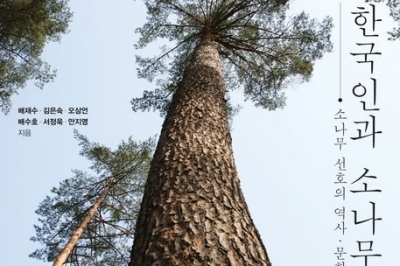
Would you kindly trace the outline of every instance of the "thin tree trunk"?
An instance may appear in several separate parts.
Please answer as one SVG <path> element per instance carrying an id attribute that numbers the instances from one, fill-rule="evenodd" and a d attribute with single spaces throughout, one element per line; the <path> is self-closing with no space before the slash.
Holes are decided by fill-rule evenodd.
<path id="1" fill-rule="evenodd" d="M 53 266 L 62 266 L 67 260 L 70 254 L 79 240 L 82 234 L 88 225 L 95 214 L 97 210 L 104 200 L 112 186 L 114 185 L 115 179 L 113 175 L 108 181 L 102 192 L 97 200 L 79 226 L 75 231 L 68 242 L 63 249 L 59 254 L 55 261 L 54 260 Z"/>
<path id="2" fill-rule="evenodd" d="M 264 246 L 251 218 L 242 193 L 234 161 L 230 134 L 224 97 L 225 92 L 222 63 L 219 57 L 218 44 L 212 41 L 212 35 L 204 36 L 184 74 L 182 82 L 178 86 L 162 129 L 158 145 L 151 166 L 137 223 L 131 258 L 130 266 L 214 265 L 247 266 L 271 266 Z"/>

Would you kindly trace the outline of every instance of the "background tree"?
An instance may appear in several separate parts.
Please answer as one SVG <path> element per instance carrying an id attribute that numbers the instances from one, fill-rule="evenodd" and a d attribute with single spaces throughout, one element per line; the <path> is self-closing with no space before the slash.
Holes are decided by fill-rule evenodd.
<path id="1" fill-rule="evenodd" d="M 311 76 L 314 61 L 331 49 L 330 32 L 332 24 L 328 17 L 321 23 L 311 19 L 304 13 L 289 18 L 285 16 L 289 6 L 289 0 L 249 0 L 245 1 L 219 0 L 197 0 L 189 1 L 167 0 L 147 0 L 146 4 L 148 11 L 148 22 L 137 31 L 142 35 L 136 47 L 141 48 L 160 37 L 174 43 L 173 47 L 164 47 L 161 55 L 153 58 L 136 57 L 140 67 L 139 76 L 153 81 L 158 74 L 157 89 L 153 91 L 145 91 L 143 97 L 132 100 L 134 110 L 158 109 L 167 114 L 151 165 L 137 224 L 131 258 L 130 266 L 172 265 L 270 265 L 269 258 L 251 218 L 241 190 L 234 162 L 227 116 L 226 90 L 231 90 L 238 87 L 243 88 L 246 98 L 254 101 L 256 105 L 272 110 L 284 106 L 285 98 L 282 90 L 295 80 L 301 81 L 308 80 Z"/>
<path id="2" fill-rule="evenodd" d="M 50 41 L 59 41 L 62 34 L 66 33 L 72 14 L 68 8 L 66 0 L 2 0 L 0 3 L 0 107 L 4 113 L 8 112 L 11 106 L 11 96 L 17 93 L 17 90 L 25 86 L 27 80 L 34 79 L 37 87 L 41 88 L 55 77 L 55 73 L 47 63 L 42 61 L 40 57 L 46 43 Z"/>
<path id="3" fill-rule="evenodd" d="M 85 172 L 74 170 L 74 177 L 62 181 L 58 187 L 51 190 L 53 196 L 47 196 L 36 212 L 39 216 L 40 225 L 35 225 L 36 236 L 32 237 L 32 241 L 42 244 L 43 248 L 38 249 L 29 256 L 34 258 L 52 261 L 58 256 L 73 233 L 81 223 L 106 187 L 109 187 L 108 193 L 75 247 L 72 251 L 67 261 L 68 265 L 126 265 L 129 260 L 129 243 L 132 239 L 140 203 L 154 145 L 153 139 L 138 143 L 130 139 L 126 142 L 122 142 L 114 152 L 109 149 L 96 143 L 89 142 L 86 137 L 75 132 L 75 136 L 80 142 L 82 149 L 80 154 L 92 162 L 91 170 L 95 173 L 91 175 Z M 110 177 L 113 177 L 113 183 L 110 187 Z"/>

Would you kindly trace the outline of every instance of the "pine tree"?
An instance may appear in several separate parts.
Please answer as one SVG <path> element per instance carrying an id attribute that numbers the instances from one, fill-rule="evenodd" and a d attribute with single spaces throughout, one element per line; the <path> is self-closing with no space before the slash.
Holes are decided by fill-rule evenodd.
<path id="1" fill-rule="evenodd" d="M 0 109 L 7 114 L 11 107 L 11 96 L 17 93 L 19 89 L 24 87 L 27 81 L 33 79 L 37 87 L 42 88 L 47 83 L 53 80 L 56 73 L 50 69 L 50 65 L 40 59 L 40 57 L 46 43 L 50 41 L 59 41 L 62 34 L 67 32 L 72 15 L 65 0 L 2 0 L 0 3 Z"/>
<path id="2" fill-rule="evenodd" d="M 129 248 L 138 213 L 147 174 L 154 145 L 153 139 L 138 143 L 130 139 L 121 143 L 115 151 L 98 144 L 91 142 L 84 136 L 76 132 L 74 133 L 82 148 L 81 155 L 92 162 L 91 173 L 74 170 L 75 176 L 62 181 L 58 187 L 51 190 L 53 196 L 47 196 L 40 204 L 36 212 L 39 216 L 40 225 L 35 225 L 36 236 L 31 238 L 32 241 L 42 244 L 43 248 L 38 249 L 30 255 L 31 257 L 54 262 L 54 265 L 60 265 L 89 266 L 104 265 L 117 266 L 126 265 L 129 261 Z"/>
<path id="3" fill-rule="evenodd" d="M 252 220 L 242 193 L 234 161 L 228 119 L 228 105 L 226 101 L 226 90 L 242 88 L 246 97 L 259 106 L 272 110 L 284 106 L 285 98 L 282 90 L 294 80 L 304 81 L 310 79 L 314 61 L 331 49 L 330 32 L 332 25 L 329 17 L 320 24 L 303 13 L 290 18 L 285 18 L 290 2 L 285 0 L 250 0 L 246 1 L 218 0 L 197 0 L 189 1 L 167 0 L 147 0 L 145 4 L 148 10 L 148 22 L 137 31 L 142 35 L 136 48 L 142 48 L 159 38 L 166 38 L 175 45 L 171 48 L 164 47 L 161 55 L 150 59 L 137 57 L 140 67 L 139 76 L 153 81 L 158 74 L 157 90 L 144 92 L 144 97 L 132 100 L 134 110 L 158 109 L 167 114 L 152 162 L 137 223 L 131 257 L 130 266 L 214 265 L 271 265 L 259 234 Z"/>

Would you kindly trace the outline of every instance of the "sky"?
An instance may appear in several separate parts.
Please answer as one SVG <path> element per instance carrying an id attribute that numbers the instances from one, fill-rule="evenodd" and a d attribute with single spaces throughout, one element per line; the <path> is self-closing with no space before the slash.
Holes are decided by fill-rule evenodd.
<path id="1" fill-rule="evenodd" d="M 310 82 L 290 86 L 286 91 L 287 103 L 285 108 L 275 111 L 269 111 L 254 107 L 251 102 L 244 102 L 240 91 L 234 92 L 231 98 L 242 106 L 240 113 L 233 118 L 232 132 L 234 155 L 245 198 L 273 265 L 285 266 L 298 265 L 333 265 L 343 261 L 350 266 L 364 266 L 366 257 L 369 265 L 393 265 L 398 262 L 400 210 L 397 206 L 400 201 L 400 182 L 397 178 L 398 157 L 400 158 L 399 91 L 397 87 L 400 83 L 398 57 L 400 42 L 387 41 L 387 33 L 394 25 L 383 4 L 376 4 L 376 21 L 375 37 L 364 37 L 351 12 L 371 11 L 371 7 L 360 0 L 347 1 L 329 0 L 295 0 L 292 5 L 290 13 L 307 12 L 318 20 L 331 15 L 335 26 L 332 32 L 333 51 L 317 61 Z M 42 58 L 58 70 L 56 79 L 42 90 L 36 89 L 31 82 L 13 98 L 13 108 L 9 114 L 0 116 L 2 159 L 0 163 L 2 178 L 0 189 L 1 236 L 0 265 L 52 265 L 28 257 L 39 245 L 28 240 L 34 235 L 33 227 L 39 217 L 34 213 L 40 203 L 60 181 L 73 176 L 71 169 L 85 170 L 89 163 L 78 154 L 80 149 L 73 135 L 74 128 L 92 140 L 112 148 L 130 136 L 135 140 L 143 140 L 160 133 L 162 120 L 158 113 L 136 113 L 131 110 L 130 100 L 141 95 L 144 89 L 151 89 L 152 85 L 136 77 L 135 54 L 157 55 L 157 43 L 144 51 L 136 51 L 132 45 L 139 39 L 134 30 L 146 21 L 146 12 L 141 1 L 71 0 L 69 5 L 74 14 L 69 33 L 62 38 L 61 42 L 48 44 Z M 63 118 L 64 125 L 48 125 L 26 126 L 18 124 L 18 120 L 35 117 L 41 121 L 50 118 Z M 63 108 L 64 114 L 46 116 L 42 111 L 32 115 L 18 113 L 18 108 L 34 108 L 41 110 L 48 107 Z M 363 55 L 350 55 L 368 51 L 370 46 L 356 44 L 375 42 L 374 51 L 382 55 L 369 55 L 369 60 L 374 60 L 374 73 L 370 73 L 370 63 L 356 63 L 363 59 Z M 374 149 L 371 136 L 354 141 L 359 129 L 364 133 L 365 121 L 369 121 L 367 132 L 372 130 L 372 114 L 375 118 L 376 132 Z M 69 108 L 88 107 L 88 114 L 67 114 Z M 68 118 L 87 119 L 89 125 L 68 125 Z M 364 190 L 364 182 L 371 191 L 379 188 L 382 192 L 351 193 L 351 190 Z M 347 127 L 344 136 L 334 130 L 343 124 Z M 346 170 L 339 170 L 336 163 L 344 158 Z M 336 196 L 336 190 L 345 188 L 345 199 Z M 339 171 L 347 183 L 335 184 Z M 336 139 L 343 137 L 346 144 L 339 150 Z M 334 211 L 345 207 L 345 217 L 339 217 Z M 31 136 L 20 136 L 20 130 L 31 129 Z M 334 229 L 343 222 L 346 229 L 344 233 Z M 379 108 L 379 110 L 364 110 L 361 101 L 365 101 L 368 109 Z M 336 119 L 340 110 L 347 119 Z M 372 77 L 376 80 L 375 103 Z M 367 176 L 355 182 L 364 172 L 368 168 Z M 339 250 L 345 252 L 339 261 L 337 254 Z M 369 220 L 375 206 L 375 220 Z M 382 256 L 359 257 L 378 254 Z M 375 233 L 371 231 L 375 221 Z M 372 30 L 368 23 L 365 29 Z"/>

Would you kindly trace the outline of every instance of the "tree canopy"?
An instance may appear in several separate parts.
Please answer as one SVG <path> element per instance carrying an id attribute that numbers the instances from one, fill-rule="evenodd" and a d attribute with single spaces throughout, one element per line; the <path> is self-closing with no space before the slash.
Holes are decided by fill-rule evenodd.
<path id="1" fill-rule="evenodd" d="M 62 34 L 67 32 L 69 23 L 72 15 L 67 5 L 68 0 L 2 0 L 0 3 L 0 108 L 5 113 L 9 112 L 11 105 L 11 96 L 17 93 L 18 90 L 26 85 L 27 80 L 34 80 L 37 87 L 41 88 L 55 77 L 55 70 L 51 70 L 50 65 L 40 59 L 45 44 L 51 41 L 59 41 Z"/>
<path id="2" fill-rule="evenodd" d="M 252 100 L 256 105 L 271 110 L 285 106 L 284 88 L 294 81 L 306 81 L 311 77 L 314 61 L 322 57 L 323 53 L 331 51 L 330 32 L 332 25 L 331 18 L 327 17 L 321 22 L 311 18 L 304 12 L 288 18 L 289 0 L 247 0 L 243 1 L 225 0 L 144 0 L 148 10 L 148 20 L 142 27 L 137 29 L 141 37 L 135 47 L 141 49 L 157 39 L 165 39 L 174 44 L 172 47 L 164 46 L 161 55 L 151 58 L 136 57 L 139 66 L 138 75 L 151 81 L 156 81 L 157 87 L 154 91 L 146 90 L 141 98 L 132 99 L 133 110 L 160 110 L 163 114 L 167 110 L 171 97 L 181 79 L 195 48 L 201 40 L 206 35 L 219 44 L 220 55 L 223 59 L 225 71 L 225 81 L 230 91 L 242 86 L 246 99 Z"/>
<path id="3" fill-rule="evenodd" d="M 74 169 L 74 177 L 62 181 L 59 186 L 51 190 L 52 195 L 45 198 L 40 204 L 36 212 L 40 216 L 39 225 L 35 225 L 36 236 L 32 237 L 32 241 L 41 243 L 42 247 L 31 254 L 30 257 L 50 261 L 55 259 L 103 190 L 112 175 L 115 181 L 104 201 L 72 252 L 68 260 L 68 265 L 91 265 L 122 265 L 127 264 L 134 230 L 152 153 L 154 148 L 154 138 L 143 142 L 135 142 L 131 139 L 122 142 L 114 152 L 100 144 L 91 142 L 84 136 L 75 131 L 75 135 L 78 140 L 82 149 L 80 154 L 92 162 L 91 168 L 92 174 Z"/>

